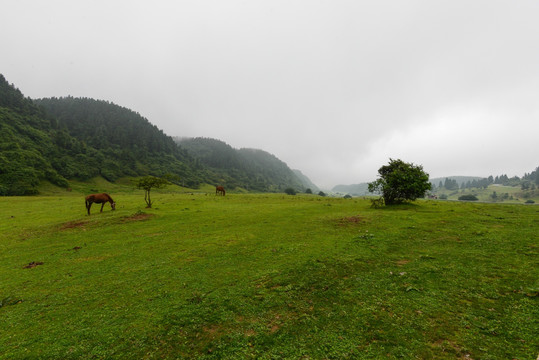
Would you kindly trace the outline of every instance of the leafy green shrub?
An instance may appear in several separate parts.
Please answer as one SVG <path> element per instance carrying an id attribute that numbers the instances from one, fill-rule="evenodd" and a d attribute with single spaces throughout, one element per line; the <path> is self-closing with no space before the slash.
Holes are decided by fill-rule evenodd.
<path id="1" fill-rule="evenodd" d="M 426 192 L 431 189 L 431 185 L 428 174 L 424 172 L 422 166 L 410 163 L 406 163 L 399 159 L 396 160 L 390 159 L 389 164 L 381 167 L 378 171 L 379 175 L 379 179 L 368 184 L 369 193 L 381 193 L 386 205 L 398 204 L 408 201 L 413 201 L 420 197 L 424 197 Z"/>
<path id="2" fill-rule="evenodd" d="M 458 200 L 465 201 L 476 201 L 479 199 L 474 195 L 469 194 L 467 195 L 463 195 L 458 198 Z"/>
<path id="3" fill-rule="evenodd" d="M 536 202 L 534 200 L 530 199 L 526 201 L 525 204 L 533 204 Z"/>
<path id="4" fill-rule="evenodd" d="M 287 188 L 283 191 L 287 194 L 290 195 L 296 195 L 296 191 L 292 188 Z"/>

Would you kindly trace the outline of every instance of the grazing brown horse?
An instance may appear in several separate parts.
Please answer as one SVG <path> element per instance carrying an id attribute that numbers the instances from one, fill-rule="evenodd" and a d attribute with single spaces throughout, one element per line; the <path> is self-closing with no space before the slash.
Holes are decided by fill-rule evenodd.
<path id="1" fill-rule="evenodd" d="M 220 195 L 225 196 L 225 190 L 223 186 L 216 186 L 216 195 Z"/>
<path id="2" fill-rule="evenodd" d="M 112 210 L 115 210 L 115 206 L 116 204 L 112 198 L 108 194 L 104 193 L 99 193 L 101 194 L 93 194 L 86 196 L 85 201 L 86 206 L 88 213 L 89 216 L 90 214 L 90 210 L 91 206 L 93 203 L 102 204 L 100 212 L 102 212 L 104 207 L 105 203 L 110 202 Z"/>

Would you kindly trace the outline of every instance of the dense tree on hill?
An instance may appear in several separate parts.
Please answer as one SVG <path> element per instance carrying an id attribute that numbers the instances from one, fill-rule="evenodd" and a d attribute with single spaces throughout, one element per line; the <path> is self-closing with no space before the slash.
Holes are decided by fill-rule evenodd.
<path id="1" fill-rule="evenodd" d="M 457 181 L 453 179 L 447 178 L 446 178 L 443 185 L 445 189 L 450 190 L 457 190 L 459 187 Z"/>
<path id="2" fill-rule="evenodd" d="M 536 168 L 536 169 L 529 174 L 525 174 L 522 179 L 523 181 L 527 181 L 533 183 L 534 183 L 537 185 L 539 185 L 539 167 Z"/>

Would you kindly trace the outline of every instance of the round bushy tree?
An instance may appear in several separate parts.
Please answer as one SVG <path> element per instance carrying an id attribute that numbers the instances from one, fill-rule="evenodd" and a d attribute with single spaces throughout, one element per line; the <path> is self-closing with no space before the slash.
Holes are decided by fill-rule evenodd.
<path id="1" fill-rule="evenodd" d="M 284 190 L 286 194 L 291 195 L 296 195 L 296 190 L 295 190 L 292 188 L 287 188 Z"/>
<path id="2" fill-rule="evenodd" d="M 426 192 L 431 189 L 431 185 L 428 174 L 424 172 L 422 166 L 404 162 L 400 159 L 396 160 L 390 159 L 389 164 L 381 167 L 378 171 L 379 175 L 379 179 L 368 184 L 369 191 L 375 193 L 381 193 L 385 204 L 389 205 L 401 203 L 408 201 L 413 201 L 420 197 L 424 197 Z"/>

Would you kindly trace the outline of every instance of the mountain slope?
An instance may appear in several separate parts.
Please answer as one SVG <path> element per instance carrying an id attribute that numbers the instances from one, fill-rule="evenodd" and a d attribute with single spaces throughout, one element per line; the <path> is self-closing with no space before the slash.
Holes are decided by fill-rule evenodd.
<path id="1" fill-rule="evenodd" d="M 318 193 L 320 190 L 317 185 L 316 185 L 305 175 L 299 170 L 295 169 L 291 170 L 293 171 L 297 178 L 301 181 L 303 185 L 306 189 L 311 189 L 313 193 L 314 192 Z"/>
<path id="2" fill-rule="evenodd" d="M 0 73 L 0 132 L 3 136 L 0 136 L 0 195 L 29 195 L 37 193 L 37 187 L 41 180 L 47 180 L 57 185 L 67 187 L 67 182 L 54 160 L 65 151 L 59 139 L 66 135 L 57 129 L 55 119 L 48 118 L 44 112 L 29 99 L 24 97 L 22 93 L 12 85 L 11 86 Z M 77 142 L 69 136 L 65 138 L 66 142 Z"/>
<path id="3" fill-rule="evenodd" d="M 183 186 L 196 187 L 201 183 L 221 184 L 231 188 L 239 187 L 252 191 L 281 191 L 289 187 L 302 191 L 312 183 L 304 176 L 297 175 L 283 162 L 273 155 L 261 150 L 251 149 L 234 149 L 222 141 L 200 138 L 181 141 L 181 146 L 138 113 L 106 101 L 69 97 L 32 100 L 24 97 L 22 93 L 0 75 L 0 129 L 3 135 L 0 139 L 0 195 L 22 195 L 35 194 L 40 181 L 47 180 L 59 186 L 67 187 L 69 179 L 86 180 L 99 175 L 112 182 L 123 176 L 174 175 Z"/>
<path id="4" fill-rule="evenodd" d="M 159 176 L 170 174 L 179 176 L 183 184 L 194 188 L 206 180 L 206 173 L 187 152 L 178 147 L 174 141 L 146 119 L 133 111 L 109 102 L 85 98 L 64 97 L 60 98 L 39 99 L 35 102 L 43 107 L 47 112 L 56 118 L 60 127 L 64 127 L 71 136 L 78 139 L 89 146 L 98 150 L 97 159 L 97 166 L 101 175 L 111 181 L 123 176 L 137 176 L 149 174 Z"/>
<path id="5" fill-rule="evenodd" d="M 235 149 L 222 141 L 208 138 L 179 139 L 175 140 L 200 162 L 211 169 L 214 174 L 218 174 L 214 181 L 225 186 L 233 188 L 238 187 L 253 191 L 281 191 L 288 187 L 301 191 L 305 188 L 304 184 L 286 164 L 274 156 L 262 150 L 252 149 Z"/>

